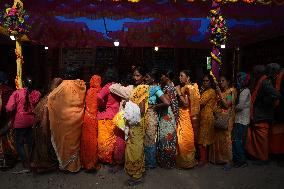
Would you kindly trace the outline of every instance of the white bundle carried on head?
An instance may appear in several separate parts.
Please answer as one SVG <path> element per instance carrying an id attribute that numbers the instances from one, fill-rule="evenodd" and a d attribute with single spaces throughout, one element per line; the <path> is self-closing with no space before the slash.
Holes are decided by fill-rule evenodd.
<path id="1" fill-rule="evenodd" d="M 140 122 L 141 121 L 141 117 L 140 110 L 139 106 L 131 101 L 127 101 L 129 102 L 126 102 L 124 110 L 124 117 L 128 122 L 130 125 L 134 125 Z"/>

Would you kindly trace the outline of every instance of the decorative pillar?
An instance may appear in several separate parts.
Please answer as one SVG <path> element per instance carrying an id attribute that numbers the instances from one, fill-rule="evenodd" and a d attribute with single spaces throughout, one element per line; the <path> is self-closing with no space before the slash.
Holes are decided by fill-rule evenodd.
<path id="1" fill-rule="evenodd" d="M 222 15 L 221 14 L 221 6 L 222 0 L 212 0 L 212 6 L 210 12 L 210 23 L 209 28 L 208 28 L 211 34 L 210 39 L 210 43 L 212 44 L 211 57 L 211 71 L 210 73 L 213 77 L 216 82 L 219 78 L 219 75 L 222 63 L 221 58 L 221 53 L 220 51 L 221 45 L 225 45 L 226 41 L 227 37 L 226 39 L 227 27 L 224 25 L 226 24 L 224 19 Z"/>
<path id="2" fill-rule="evenodd" d="M 0 14 L 1 18 L 1 24 L 5 30 L 6 30 L 9 35 L 14 37 L 16 41 L 16 49 L 15 49 L 17 69 L 17 75 L 15 81 L 16 87 L 17 89 L 21 89 L 23 87 L 22 82 L 22 64 L 25 62 L 23 61 L 22 48 L 21 41 L 23 37 L 27 38 L 24 34 L 28 32 L 28 24 L 26 23 L 26 19 L 30 16 L 28 16 L 23 8 L 23 4 L 21 0 L 14 0 L 13 6 L 5 5 L 6 8 L 2 14 Z"/>
<path id="3" fill-rule="evenodd" d="M 17 89 L 21 89 L 23 87 L 22 80 L 22 65 L 24 61 L 23 62 L 22 49 L 21 43 L 17 38 L 16 43 L 16 47 L 15 52 L 16 56 L 17 72 L 16 78 L 15 81 L 16 87 Z"/>
<path id="4" fill-rule="evenodd" d="M 17 89 L 21 89 L 23 87 L 22 80 L 22 64 L 24 63 L 23 58 L 22 51 L 22 47 L 20 39 L 22 36 L 23 35 L 19 34 L 15 36 L 16 38 L 16 47 L 15 52 L 16 56 L 17 72 L 16 78 L 15 80 L 15 84 Z M 13 8 L 18 8 L 23 9 L 23 2 L 22 4 L 21 0 L 14 0 L 14 3 Z"/>

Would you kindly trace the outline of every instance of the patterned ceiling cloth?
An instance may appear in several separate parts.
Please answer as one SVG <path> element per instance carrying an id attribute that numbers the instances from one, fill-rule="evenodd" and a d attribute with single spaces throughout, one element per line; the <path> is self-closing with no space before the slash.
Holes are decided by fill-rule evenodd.
<path id="1" fill-rule="evenodd" d="M 207 28 L 209 24 L 208 13 L 210 9 L 210 1 L 197 1 L 193 2 L 181 1 L 163 0 L 154 1 L 148 0 L 140 1 L 137 3 L 131 3 L 127 1 L 121 1 L 117 2 L 111 1 L 78 0 L 24 0 L 24 7 L 30 14 L 29 22 L 31 25 L 31 31 L 28 35 L 31 41 L 40 44 L 51 47 L 80 47 L 113 46 L 113 40 L 119 40 L 121 46 L 130 47 L 154 47 L 152 46 L 183 48 L 210 48 L 208 41 L 208 35 Z M 274 4 L 267 6 L 257 4 L 249 5 L 242 3 L 228 3 L 223 6 L 223 14 L 227 21 L 229 29 L 228 46 L 244 45 L 277 36 L 284 35 L 284 6 L 278 6 Z M 11 0 L 4 0 L 0 2 L 0 9 L 4 10 L 4 4 L 14 2 Z"/>

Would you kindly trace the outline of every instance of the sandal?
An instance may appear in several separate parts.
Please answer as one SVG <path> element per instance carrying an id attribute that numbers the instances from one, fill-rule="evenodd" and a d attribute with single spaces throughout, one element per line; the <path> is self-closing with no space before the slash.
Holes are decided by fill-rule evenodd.
<path id="1" fill-rule="evenodd" d="M 143 179 L 142 178 L 136 179 L 131 178 L 127 180 L 127 185 L 129 186 L 133 186 L 138 185 L 142 183 L 143 183 Z"/>
<path id="2" fill-rule="evenodd" d="M 230 171 L 232 168 L 230 165 L 227 164 L 223 166 L 225 167 L 221 168 L 226 172 Z"/>
<path id="3" fill-rule="evenodd" d="M 19 174 L 30 173 L 30 170 L 28 169 L 22 169 L 24 170 L 12 172 L 12 174 Z"/>

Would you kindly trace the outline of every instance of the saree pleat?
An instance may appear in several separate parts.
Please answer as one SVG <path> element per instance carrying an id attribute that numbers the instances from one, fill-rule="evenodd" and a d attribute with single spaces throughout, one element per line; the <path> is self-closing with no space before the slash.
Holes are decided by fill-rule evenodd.
<path id="1" fill-rule="evenodd" d="M 195 154 L 194 135 L 190 117 L 190 113 L 189 109 L 185 108 L 180 108 L 179 113 L 179 117 L 177 125 L 177 138 L 178 143 L 177 150 L 176 163 L 177 167 L 182 168 L 193 168 L 196 164 Z"/>

